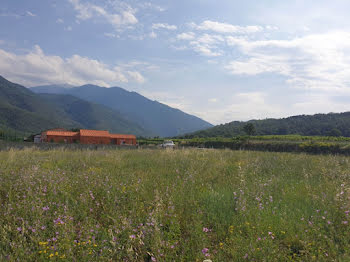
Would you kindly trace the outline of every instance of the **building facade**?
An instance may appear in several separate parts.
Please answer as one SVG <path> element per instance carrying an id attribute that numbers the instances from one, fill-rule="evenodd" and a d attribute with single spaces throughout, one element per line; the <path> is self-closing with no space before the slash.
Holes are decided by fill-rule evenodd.
<path id="1" fill-rule="evenodd" d="M 107 131 L 91 130 L 82 129 L 78 132 L 73 132 L 62 130 L 59 131 L 55 130 L 50 130 L 46 131 L 41 134 L 41 138 L 42 142 L 65 143 L 71 143 L 92 144 L 102 144 L 106 145 L 110 144 L 121 145 L 136 145 L 137 141 L 136 140 L 136 136 L 132 135 L 116 134 L 111 134 Z"/>

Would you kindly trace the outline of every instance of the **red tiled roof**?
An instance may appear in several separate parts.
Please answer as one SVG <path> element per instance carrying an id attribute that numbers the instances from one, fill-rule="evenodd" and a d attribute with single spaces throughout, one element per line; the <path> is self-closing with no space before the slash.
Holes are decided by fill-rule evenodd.
<path id="1" fill-rule="evenodd" d="M 89 130 L 82 130 L 84 129 L 80 130 L 80 136 L 95 137 L 110 137 L 110 135 L 108 131 Z"/>
<path id="2" fill-rule="evenodd" d="M 136 136 L 134 135 L 118 134 L 110 134 L 110 137 L 116 139 L 120 138 L 121 139 L 136 139 Z"/>
<path id="3" fill-rule="evenodd" d="M 79 132 L 75 132 L 63 131 L 52 131 L 48 130 L 50 131 L 46 131 L 46 135 L 53 136 L 64 136 L 66 137 L 79 135 Z"/>

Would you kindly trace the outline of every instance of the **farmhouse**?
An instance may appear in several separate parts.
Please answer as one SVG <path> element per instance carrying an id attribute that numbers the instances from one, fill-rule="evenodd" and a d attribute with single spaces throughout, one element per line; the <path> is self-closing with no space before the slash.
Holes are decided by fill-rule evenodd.
<path id="1" fill-rule="evenodd" d="M 67 143 L 95 144 L 103 144 L 108 145 L 106 144 L 125 145 L 136 145 L 136 136 L 132 135 L 116 134 L 110 134 L 108 131 L 90 130 L 81 129 L 79 132 L 74 132 L 63 130 L 47 130 L 41 134 L 41 138 L 42 142 Z"/>

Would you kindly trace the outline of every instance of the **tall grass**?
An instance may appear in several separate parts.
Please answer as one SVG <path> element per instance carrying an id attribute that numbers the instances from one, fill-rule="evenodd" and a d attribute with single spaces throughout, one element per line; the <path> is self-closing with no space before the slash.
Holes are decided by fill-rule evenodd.
<path id="1" fill-rule="evenodd" d="M 350 218 L 350 158 L 338 156 L 317 156 L 297 154 L 215 150 L 166 150 L 70 151 L 66 150 L 40 151 L 28 149 L 0 152 L 0 260 L 37 261 L 57 260 L 76 261 L 202 261 L 209 258 L 213 261 L 350 261 Z"/>

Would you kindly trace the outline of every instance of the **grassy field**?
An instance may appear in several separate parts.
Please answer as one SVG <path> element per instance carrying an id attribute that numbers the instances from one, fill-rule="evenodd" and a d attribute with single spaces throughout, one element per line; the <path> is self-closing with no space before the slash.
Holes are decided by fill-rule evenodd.
<path id="1" fill-rule="evenodd" d="M 320 156 L 300 154 L 195 149 L 167 150 L 43 151 L 27 149 L 0 152 L 0 261 L 202 261 L 206 259 L 219 261 L 350 261 L 350 158 L 341 156 Z"/>

